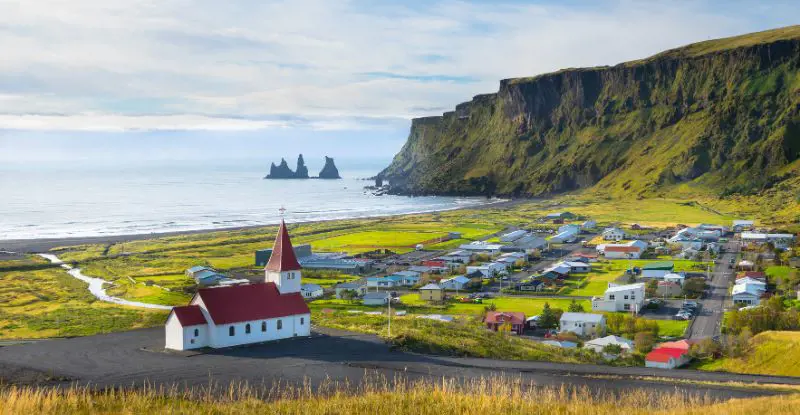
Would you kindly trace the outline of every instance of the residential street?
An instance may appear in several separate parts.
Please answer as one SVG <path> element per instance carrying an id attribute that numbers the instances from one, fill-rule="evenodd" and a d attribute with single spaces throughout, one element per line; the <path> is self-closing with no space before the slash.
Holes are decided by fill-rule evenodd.
<path id="1" fill-rule="evenodd" d="M 698 301 L 700 305 L 700 310 L 698 315 L 693 323 L 690 327 L 689 339 L 699 339 L 717 336 L 720 334 L 725 302 L 728 296 L 728 288 L 731 281 L 734 278 L 735 270 L 729 268 L 729 261 L 737 258 L 739 246 L 734 242 L 730 242 L 725 245 L 725 253 L 720 255 L 718 263 L 712 273 L 712 278 L 709 283 L 710 287 L 710 295 L 705 299 Z"/>

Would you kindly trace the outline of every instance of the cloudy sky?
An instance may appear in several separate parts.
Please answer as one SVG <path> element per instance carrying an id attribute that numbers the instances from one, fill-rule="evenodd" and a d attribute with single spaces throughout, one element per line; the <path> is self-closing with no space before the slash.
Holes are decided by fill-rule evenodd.
<path id="1" fill-rule="evenodd" d="M 76 151 L 87 157 L 107 157 L 121 150 L 130 157 L 245 157 L 257 152 L 358 153 L 389 157 L 403 144 L 411 117 L 439 114 L 479 93 L 496 91 L 499 79 L 533 75 L 568 67 L 614 64 L 692 42 L 795 24 L 800 16 L 795 2 L 685 1 L 429 1 L 237 0 L 0 0 L 0 161 L 73 157 Z"/>

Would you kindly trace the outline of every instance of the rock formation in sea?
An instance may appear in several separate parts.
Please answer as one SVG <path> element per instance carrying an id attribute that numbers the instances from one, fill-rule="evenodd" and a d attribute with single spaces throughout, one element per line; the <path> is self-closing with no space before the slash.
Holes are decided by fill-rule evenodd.
<path id="1" fill-rule="evenodd" d="M 319 176 L 320 179 L 339 179 L 341 178 L 338 171 L 337 167 L 335 166 L 333 158 L 327 157 L 326 155 L 325 160 L 325 164 L 322 170 L 320 171 Z"/>
<path id="2" fill-rule="evenodd" d="M 270 167 L 270 173 L 264 178 L 271 179 L 290 179 L 295 177 L 295 173 L 289 168 L 287 162 L 282 157 L 280 165 L 276 166 L 273 162 Z"/>
<path id="3" fill-rule="evenodd" d="M 301 153 L 298 157 L 297 162 L 297 166 L 294 174 L 294 178 L 305 179 L 309 178 L 308 172 L 308 168 L 306 167 L 304 161 L 303 156 Z"/>
<path id="4" fill-rule="evenodd" d="M 307 166 L 305 164 L 302 154 L 299 154 L 297 161 L 297 166 L 296 171 L 292 171 L 289 167 L 287 162 L 282 157 L 280 164 L 276 166 L 273 162 L 270 167 L 270 173 L 263 178 L 268 179 L 309 179 L 308 170 Z M 325 165 L 321 171 L 318 178 L 325 179 L 339 179 L 341 178 L 332 158 L 325 156 Z"/>

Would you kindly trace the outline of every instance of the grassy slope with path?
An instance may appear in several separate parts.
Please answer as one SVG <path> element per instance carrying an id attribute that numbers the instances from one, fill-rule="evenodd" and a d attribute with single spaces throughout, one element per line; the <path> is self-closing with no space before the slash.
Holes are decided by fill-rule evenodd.
<path id="1" fill-rule="evenodd" d="M 800 376 L 800 365 L 796 362 L 800 361 L 800 332 L 778 331 L 767 331 L 754 336 L 751 341 L 752 349 L 744 357 L 736 358 L 723 358 L 698 365 L 697 369 L 712 371 L 725 371 L 739 373 L 790 376 Z"/>

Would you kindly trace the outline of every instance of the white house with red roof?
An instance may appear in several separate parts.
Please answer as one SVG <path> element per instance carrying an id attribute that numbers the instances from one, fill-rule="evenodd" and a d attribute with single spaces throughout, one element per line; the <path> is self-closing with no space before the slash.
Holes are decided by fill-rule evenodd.
<path id="1" fill-rule="evenodd" d="M 174 307 L 168 317 L 165 326 L 165 345 L 166 349 L 185 350 L 205 347 L 218 348 L 310 335 L 310 311 L 301 294 L 301 267 L 296 258 L 285 223 L 282 221 L 275 242 L 272 254 L 265 268 L 265 282 L 259 283 L 199 289 L 188 306 Z"/>

